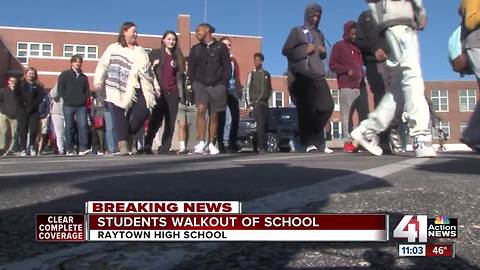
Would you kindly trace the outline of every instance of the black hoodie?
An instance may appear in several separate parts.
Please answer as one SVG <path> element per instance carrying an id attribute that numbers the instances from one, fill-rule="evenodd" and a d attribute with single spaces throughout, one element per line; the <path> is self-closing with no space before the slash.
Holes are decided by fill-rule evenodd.
<path id="1" fill-rule="evenodd" d="M 310 19 L 312 12 L 318 12 L 322 13 L 322 8 L 317 4 L 309 4 L 305 10 L 305 18 L 304 25 L 295 27 L 291 30 L 282 50 L 282 54 L 287 57 L 290 72 L 294 74 L 300 74 L 315 79 L 320 79 L 325 77 L 325 68 L 322 60 L 326 58 L 326 53 L 321 53 L 317 50 L 312 55 L 307 55 L 306 51 L 309 44 L 314 44 L 318 47 L 321 46 L 325 47 L 325 41 L 323 33 L 318 29 L 318 25 L 310 25 Z"/>
<path id="2" fill-rule="evenodd" d="M 373 16 L 371 11 L 369 10 L 363 12 L 359 17 L 357 23 L 357 35 L 355 43 L 360 50 L 361 50 L 364 62 L 367 63 L 377 62 L 375 55 L 375 51 L 380 48 L 384 50 L 387 54 L 389 51 L 388 45 L 386 42 L 385 38 L 381 37 L 381 33 L 380 29 Z"/>

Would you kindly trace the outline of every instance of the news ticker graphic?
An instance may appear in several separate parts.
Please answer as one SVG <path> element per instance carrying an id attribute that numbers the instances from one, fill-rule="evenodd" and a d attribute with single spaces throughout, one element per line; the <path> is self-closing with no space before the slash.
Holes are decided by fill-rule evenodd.
<path id="1" fill-rule="evenodd" d="M 428 244 L 400 244 L 398 247 L 399 253 L 399 257 L 455 257 L 456 251 L 456 245 L 453 243 L 430 243 Z"/>
<path id="2" fill-rule="evenodd" d="M 446 216 L 438 216 L 434 218 L 429 218 L 425 215 L 405 215 L 394 230 L 393 235 L 393 239 L 406 239 L 410 243 L 426 243 L 429 239 L 436 238 L 457 238 L 458 234 L 458 220 L 455 218 L 450 218 Z"/>
<path id="3" fill-rule="evenodd" d="M 344 242 L 388 242 L 388 215 L 384 214 L 241 214 L 241 202 L 138 202 L 86 202 L 86 214 L 41 214 L 37 215 L 36 235 L 37 241 L 72 242 L 85 241 L 100 241 L 104 242 L 127 241 L 287 241 Z"/>

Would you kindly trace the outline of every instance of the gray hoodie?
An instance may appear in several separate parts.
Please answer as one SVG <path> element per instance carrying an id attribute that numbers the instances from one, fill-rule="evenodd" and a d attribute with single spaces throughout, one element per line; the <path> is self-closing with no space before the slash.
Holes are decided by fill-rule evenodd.
<path id="1" fill-rule="evenodd" d="M 315 79 L 320 79 L 325 77 L 325 70 L 323 61 L 326 57 L 326 53 L 321 54 L 317 49 L 312 55 L 307 55 L 306 51 L 309 44 L 314 44 L 318 47 L 321 46 L 325 46 L 325 41 L 323 33 L 318 29 L 318 25 L 311 25 L 309 22 L 313 12 L 318 12 L 322 13 L 322 8 L 317 4 L 309 4 L 305 10 L 305 18 L 304 25 L 295 27 L 291 30 L 282 50 L 282 54 L 287 57 L 290 72 L 294 74 L 300 74 Z"/>
<path id="2" fill-rule="evenodd" d="M 426 16 L 426 12 L 424 8 L 422 0 L 379 0 L 375 1 L 369 1 L 369 7 L 373 16 L 377 22 L 381 30 L 384 30 L 390 27 L 397 25 L 407 25 L 412 27 L 416 29 L 418 22 L 421 18 Z"/>
<path id="3" fill-rule="evenodd" d="M 51 89 L 50 94 L 50 95 L 52 99 L 53 105 L 51 109 L 51 114 L 58 115 L 64 115 L 63 110 L 63 100 L 59 95 L 57 88 L 57 84 L 55 84 L 55 86 Z"/>

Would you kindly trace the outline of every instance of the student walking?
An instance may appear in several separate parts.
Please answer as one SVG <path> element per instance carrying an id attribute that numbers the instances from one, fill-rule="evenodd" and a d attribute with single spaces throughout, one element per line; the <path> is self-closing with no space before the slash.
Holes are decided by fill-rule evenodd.
<path id="1" fill-rule="evenodd" d="M 356 110 L 360 115 L 362 103 L 361 105 L 360 89 L 365 75 L 361 53 L 355 43 L 357 27 L 353 20 L 344 24 L 344 31 L 343 40 L 336 43 L 333 47 L 329 64 L 330 70 L 336 73 L 338 85 L 340 89 L 339 95 L 342 124 L 342 131 L 344 142 L 344 151 L 350 153 L 355 152 L 355 148 L 350 137 L 350 133 L 354 128 L 353 114 Z"/>
<path id="2" fill-rule="evenodd" d="M 228 134 L 228 151 L 232 153 L 238 152 L 240 150 L 237 144 L 238 133 L 240 117 L 240 108 L 239 101 L 242 96 L 242 87 L 240 81 L 240 68 L 237 60 L 232 53 L 232 41 L 227 37 L 222 37 L 219 41 L 224 43 L 229 50 L 231 60 L 232 74 L 227 86 L 227 109 L 226 111 L 219 112 L 218 117 L 218 126 L 217 137 L 219 149 L 221 153 L 226 153 L 227 151 L 224 144 L 224 137 L 226 131 Z M 227 123 L 227 111 L 229 114 L 229 123 Z"/>
<path id="3" fill-rule="evenodd" d="M 6 89 L 0 89 L 0 154 L 5 157 L 13 154 L 15 143 L 17 139 L 17 131 L 16 108 L 16 104 L 14 90 L 16 86 L 17 82 L 17 78 L 13 76 L 8 76 L 8 84 Z"/>
<path id="4" fill-rule="evenodd" d="M 183 99 L 180 99 L 177 117 L 178 131 L 178 136 L 180 148 L 178 154 L 188 154 L 187 145 L 188 140 L 193 136 L 189 133 L 190 129 L 190 126 L 194 126 L 196 114 L 197 112 L 194 99 L 194 93 L 188 73 L 188 60 L 186 66 L 186 70 L 184 76 L 184 82 L 182 90 L 183 92 Z"/>
<path id="5" fill-rule="evenodd" d="M 322 8 L 316 4 L 311 4 L 306 7 L 304 24 L 293 28 L 290 33 L 283 47 L 282 54 L 287 57 L 289 68 L 289 89 L 298 111 L 299 125 L 299 131 L 302 144 L 306 147 L 306 152 L 313 152 L 324 151 L 326 148 L 324 129 L 329 120 L 334 109 L 334 105 L 330 90 L 326 80 L 323 60 L 327 57 L 326 51 L 324 35 L 318 28 L 322 13 Z"/>
<path id="6" fill-rule="evenodd" d="M 257 52 L 254 56 L 254 64 L 255 68 L 248 74 L 247 81 L 245 85 L 245 92 L 247 105 L 253 112 L 256 123 L 257 142 L 255 151 L 261 154 L 265 153 L 266 149 L 266 131 L 268 124 L 269 108 L 268 101 L 272 94 L 271 74 L 262 67 L 265 59 L 263 54 Z"/>
<path id="7" fill-rule="evenodd" d="M 147 54 L 143 48 L 137 44 L 137 28 L 135 24 L 131 22 L 125 22 L 121 27 L 118 36 L 117 42 L 110 45 L 106 50 L 98 63 L 95 73 L 94 86 L 97 91 L 106 90 L 106 99 L 112 116 L 115 132 L 117 136 L 119 150 L 121 155 L 130 155 L 131 153 L 127 141 L 130 135 L 136 134 L 140 128 L 143 128 L 144 123 L 149 113 L 149 109 L 153 108 L 155 104 L 155 99 L 154 78 L 149 59 Z"/>
<path id="8" fill-rule="evenodd" d="M 37 70 L 30 66 L 25 72 L 25 76 L 17 85 L 14 91 L 17 104 L 16 105 L 16 115 L 18 126 L 18 135 L 20 156 L 27 156 L 27 145 L 29 150 L 28 152 L 31 156 L 35 156 L 37 147 L 36 140 L 38 133 L 40 120 L 39 122 L 38 108 L 43 96 L 43 85 L 39 82 Z"/>
<path id="9" fill-rule="evenodd" d="M 76 154 L 75 131 L 75 126 L 77 127 L 78 135 L 78 154 L 82 156 L 90 152 L 88 144 L 89 133 L 87 123 L 87 109 L 86 104 L 90 94 L 90 89 L 88 79 L 86 75 L 82 71 L 83 58 L 79 55 L 73 55 L 70 60 L 71 67 L 60 74 L 57 85 L 58 96 L 62 98 L 63 102 L 63 108 L 65 123 L 66 151 L 66 156 L 72 156 Z"/>
<path id="10" fill-rule="evenodd" d="M 189 59 L 189 76 L 192 81 L 195 94 L 195 101 L 197 108 L 197 129 L 200 142 L 195 147 L 194 152 L 198 154 L 204 154 L 207 147 L 210 155 L 217 155 L 220 153 L 217 147 L 214 145 L 216 138 L 218 126 L 218 113 L 226 110 L 227 99 L 226 88 L 231 77 L 232 71 L 230 54 L 228 49 L 225 44 L 214 39 L 211 35 L 215 32 L 215 28 L 208 24 L 204 23 L 199 25 L 196 30 L 196 36 L 199 43 L 192 47 Z M 208 138 L 208 142 L 206 142 L 206 126 L 207 128 L 206 116 L 207 112 L 209 113 Z"/>
<path id="11" fill-rule="evenodd" d="M 178 112 L 179 100 L 183 98 L 183 89 L 185 65 L 185 60 L 178 43 L 178 37 L 174 31 L 168 31 L 164 33 L 160 49 L 154 50 L 149 54 L 149 59 L 152 64 L 155 75 L 160 87 L 160 91 L 157 96 L 156 104 L 149 119 L 147 134 L 145 138 L 145 153 L 151 154 L 153 141 L 163 121 L 165 120 L 164 130 L 162 138 L 161 145 L 158 150 L 158 154 L 166 154 L 170 153 L 173 136 Z"/>
<path id="12" fill-rule="evenodd" d="M 65 121 L 63 109 L 63 99 L 59 96 L 57 84 L 50 90 L 50 95 L 52 99 L 51 118 L 54 130 L 58 155 L 66 155 L 65 148 Z"/>
<path id="13" fill-rule="evenodd" d="M 429 108 L 424 93 L 424 82 L 422 76 L 417 30 L 422 30 L 426 25 L 426 13 L 421 0 L 386 0 L 382 1 L 374 0 L 368 0 L 370 9 L 391 51 L 388 55 L 377 55 L 377 61 L 386 60 L 388 68 L 393 80 L 389 85 L 388 91 L 377 107 L 376 111 L 370 114 L 368 119 L 362 122 L 351 134 L 352 138 L 374 155 L 382 155 L 383 151 L 378 145 L 377 135 L 388 128 L 395 116 L 398 98 L 403 97 L 405 101 L 405 109 L 409 118 L 410 134 L 414 141 L 414 147 L 417 157 L 436 157 L 436 152 L 432 146 L 432 135 L 429 126 Z"/>

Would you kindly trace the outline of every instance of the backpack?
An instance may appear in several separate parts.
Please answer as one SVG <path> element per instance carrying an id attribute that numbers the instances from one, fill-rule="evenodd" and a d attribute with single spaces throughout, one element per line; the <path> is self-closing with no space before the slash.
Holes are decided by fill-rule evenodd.
<path id="1" fill-rule="evenodd" d="M 453 70 L 458 73 L 462 75 L 469 74 L 473 74 L 468 61 L 468 57 L 464 50 L 463 50 L 461 38 L 462 32 L 462 28 L 460 25 L 451 35 L 449 39 L 448 45 L 449 59 Z"/>
<path id="2" fill-rule="evenodd" d="M 464 20 L 464 24 L 467 29 L 467 30 L 472 31 L 476 30 L 480 25 L 480 0 L 464 0 L 462 1 L 461 10 Z"/>

